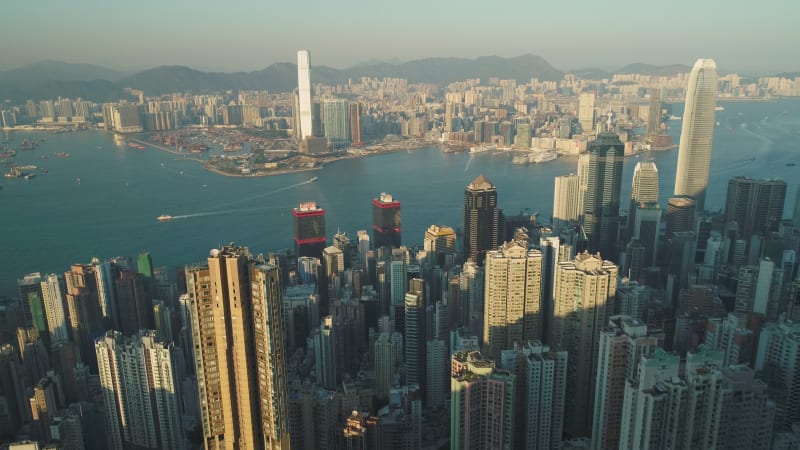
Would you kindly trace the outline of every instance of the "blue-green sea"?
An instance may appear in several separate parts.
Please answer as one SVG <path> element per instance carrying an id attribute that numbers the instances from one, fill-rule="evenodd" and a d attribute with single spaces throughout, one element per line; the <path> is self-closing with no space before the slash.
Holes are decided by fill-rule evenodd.
<path id="1" fill-rule="evenodd" d="M 576 159 L 564 158 L 538 165 L 514 166 L 510 154 L 447 154 L 432 148 L 341 161 L 315 172 L 253 178 L 230 178 L 207 172 L 196 162 L 176 160 L 174 155 L 152 148 L 142 151 L 130 148 L 110 134 L 98 131 L 56 134 L 44 132 L 16 131 L 0 135 L 0 140 L 18 147 L 23 138 L 40 137 L 47 139 L 35 151 L 19 151 L 14 163 L 35 165 L 48 169 L 31 180 L 0 178 L 0 295 L 17 296 L 16 279 L 30 272 L 64 272 L 71 263 L 150 251 L 157 266 L 175 266 L 203 260 L 210 249 L 231 241 L 247 245 L 255 253 L 292 247 L 292 208 L 302 201 L 315 201 L 325 209 L 328 236 L 340 229 L 353 236 L 358 229 L 371 229 L 371 199 L 385 191 L 402 202 L 403 243 L 421 243 L 425 229 L 433 223 L 460 227 L 464 187 L 479 174 L 485 174 L 497 187 L 500 206 L 509 214 L 540 212 L 541 220 L 550 220 L 553 197 L 553 176 L 574 172 Z M 723 208 L 728 178 L 738 175 L 762 178 L 782 178 L 789 183 L 785 216 L 790 216 L 800 176 L 800 165 L 787 167 L 787 163 L 800 163 L 800 100 L 783 100 L 774 102 L 720 103 L 726 109 L 718 113 L 706 205 L 715 210 Z M 634 164 L 641 158 L 654 158 L 659 171 L 662 203 L 672 194 L 677 158 L 677 149 L 625 159 L 622 199 L 628 197 Z M 678 143 L 681 121 L 668 121 L 671 136 Z M 155 221 L 160 214 L 192 215 L 163 223 Z M 672 105 L 673 114 L 682 115 L 682 105 Z M 71 154 L 68 159 L 54 156 L 61 151 Z M 317 175 L 318 182 L 300 184 Z"/>

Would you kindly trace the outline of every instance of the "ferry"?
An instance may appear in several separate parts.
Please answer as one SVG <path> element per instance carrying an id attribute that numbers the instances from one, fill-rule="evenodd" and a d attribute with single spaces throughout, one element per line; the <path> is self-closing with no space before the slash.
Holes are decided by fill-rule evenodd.
<path id="1" fill-rule="evenodd" d="M 469 153 L 472 154 L 480 153 L 492 150 L 494 150 L 498 147 L 494 144 L 490 145 L 485 145 L 475 146 L 471 147 Z"/>
<path id="2" fill-rule="evenodd" d="M 157 217 L 157 221 L 162 222 L 164 222 L 172 220 L 174 218 L 170 215 L 167 215 L 163 214 Z"/>
<path id="3" fill-rule="evenodd" d="M 716 106 L 714 110 L 717 111 L 723 111 L 725 110 L 724 106 Z"/>
<path id="4" fill-rule="evenodd" d="M 318 179 L 319 178 L 315 176 L 311 178 L 310 177 L 309 182 L 316 182 Z"/>

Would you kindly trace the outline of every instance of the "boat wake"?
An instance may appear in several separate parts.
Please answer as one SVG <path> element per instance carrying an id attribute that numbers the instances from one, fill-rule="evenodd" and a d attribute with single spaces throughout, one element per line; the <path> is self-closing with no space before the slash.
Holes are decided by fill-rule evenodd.
<path id="1" fill-rule="evenodd" d="M 470 155 L 469 159 L 468 160 L 464 169 L 464 172 L 467 172 L 472 161 L 473 161 L 474 157 L 474 155 Z"/>

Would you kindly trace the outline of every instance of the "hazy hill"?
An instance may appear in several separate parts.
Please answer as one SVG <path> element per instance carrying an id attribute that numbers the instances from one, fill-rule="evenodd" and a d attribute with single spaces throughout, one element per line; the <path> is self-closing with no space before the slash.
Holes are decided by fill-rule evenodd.
<path id="1" fill-rule="evenodd" d="M 75 64 L 57 61 L 48 60 L 30 64 L 6 71 L 0 71 L 0 82 L 31 82 L 54 81 L 86 81 L 101 80 L 116 81 L 124 77 L 127 74 L 115 70 L 100 66 L 88 64 Z"/>
<path id="2" fill-rule="evenodd" d="M 681 64 L 676 64 L 660 66 L 642 63 L 633 63 L 625 66 L 614 73 L 623 74 L 631 74 L 635 73 L 649 75 L 666 76 L 681 73 L 689 73 L 693 67 Z"/>

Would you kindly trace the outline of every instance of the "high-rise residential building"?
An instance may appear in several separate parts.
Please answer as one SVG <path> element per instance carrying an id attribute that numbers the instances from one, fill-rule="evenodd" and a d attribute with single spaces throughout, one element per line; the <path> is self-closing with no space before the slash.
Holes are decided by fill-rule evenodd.
<path id="1" fill-rule="evenodd" d="M 669 238 L 676 232 L 689 232 L 694 231 L 696 207 L 696 201 L 688 196 L 682 196 L 678 197 L 670 197 L 668 200 L 666 223 L 666 237 Z"/>
<path id="2" fill-rule="evenodd" d="M 567 389 L 566 408 L 569 412 L 565 425 L 565 432 L 572 437 L 588 436 L 591 429 L 594 395 L 594 382 L 596 378 L 600 333 L 607 323 L 610 315 L 611 304 L 616 294 L 618 268 L 614 263 L 601 259 L 599 255 L 592 255 L 584 252 L 571 261 L 560 261 L 556 267 L 553 301 L 553 313 L 549 344 L 555 348 L 563 349 L 569 352 L 569 369 L 567 379 Z"/>
<path id="3" fill-rule="evenodd" d="M 373 235 L 374 245 L 376 249 L 386 246 L 396 248 L 401 246 L 401 221 L 400 202 L 395 199 L 389 194 L 385 193 L 381 193 L 379 197 L 372 200 L 373 210 Z"/>
<path id="4" fill-rule="evenodd" d="M 63 279 L 55 274 L 49 274 L 41 283 L 41 287 L 44 309 L 46 316 L 48 329 L 52 344 L 68 342 L 69 338 L 65 299 L 66 295 L 66 287 Z"/>
<path id="5" fill-rule="evenodd" d="M 555 185 L 553 205 L 553 216 L 552 220 L 553 228 L 555 232 L 577 222 L 580 216 L 578 201 L 577 202 L 580 192 L 579 177 L 575 174 L 555 177 Z"/>
<path id="6" fill-rule="evenodd" d="M 649 96 L 648 125 L 647 130 L 648 136 L 652 136 L 661 134 L 662 114 L 662 92 L 660 88 L 655 88 L 649 90 Z"/>
<path id="7" fill-rule="evenodd" d="M 447 343 L 441 339 L 429 339 L 426 344 L 426 406 L 430 408 L 444 408 L 446 396 L 449 391 L 447 384 L 449 377 L 449 353 Z"/>
<path id="8" fill-rule="evenodd" d="M 175 348 L 172 343 L 166 343 L 158 340 L 154 331 L 142 330 L 134 336 L 125 337 L 119 331 L 109 331 L 95 343 L 101 385 L 105 409 L 106 429 L 109 448 L 116 449 L 138 448 L 145 449 L 186 449 L 181 419 L 180 400 L 180 389 Z"/>
<path id="9" fill-rule="evenodd" d="M 594 125 L 595 123 L 595 108 L 596 92 L 585 92 L 580 95 L 579 100 L 579 106 L 578 117 L 584 134 L 590 135 L 595 133 Z"/>
<path id="10" fill-rule="evenodd" d="M 426 308 L 425 291 L 425 284 L 423 280 L 418 278 L 409 279 L 409 288 L 405 295 L 404 328 L 405 359 L 406 375 L 406 384 L 424 387 L 426 372 L 425 367 L 426 359 L 425 355 L 426 345 L 426 327 L 425 312 Z"/>
<path id="11" fill-rule="evenodd" d="M 0 433 L 6 436 L 13 436 L 18 432 L 19 427 L 28 416 L 25 411 L 28 406 L 24 397 L 26 390 L 20 375 L 21 371 L 21 365 L 18 356 L 18 352 L 13 344 L 0 344 L 0 402 L 3 406 L 0 410 Z"/>
<path id="12" fill-rule="evenodd" d="M 322 104 L 322 118 L 324 131 L 324 135 L 328 141 L 328 146 L 330 150 L 340 150 L 350 146 L 351 141 L 350 128 L 350 105 L 348 101 L 343 99 L 325 99 Z"/>
<path id="13" fill-rule="evenodd" d="M 514 435 L 514 402 L 516 395 L 515 375 L 505 370 L 495 368 L 495 362 L 485 358 L 478 352 L 463 353 L 459 352 L 452 355 L 451 366 L 451 407 L 450 448 L 454 450 L 483 449 L 496 449 L 509 450 L 513 449 Z"/>
<path id="14" fill-rule="evenodd" d="M 618 247 L 620 196 L 623 164 L 624 145 L 615 133 L 605 132 L 599 134 L 596 139 L 589 144 L 589 160 L 587 190 L 585 194 L 583 225 L 587 241 L 587 247 L 590 252 L 599 252 L 605 257 L 613 261 L 617 261 Z"/>
<path id="15" fill-rule="evenodd" d="M 747 241 L 755 234 L 762 234 L 778 230 L 783 214 L 787 188 L 786 182 L 781 180 L 757 180 L 745 177 L 737 176 L 729 180 L 726 200 L 725 217 L 726 222 L 734 222 L 738 225 L 739 237 Z"/>
<path id="16" fill-rule="evenodd" d="M 705 209 L 705 202 L 713 141 L 715 110 L 718 86 L 717 82 L 716 63 L 710 59 L 699 59 L 695 63 L 690 73 L 686 96 L 678 156 L 674 195 L 679 196 L 689 196 L 695 200 L 697 209 L 701 214 Z"/>
<path id="17" fill-rule="evenodd" d="M 251 257 L 246 247 L 231 245 L 211 251 L 206 265 L 187 266 L 186 273 L 197 379 L 201 409 L 202 429 L 206 448 L 224 449 L 245 448 L 289 449 L 287 411 L 286 356 L 284 352 L 284 338 L 280 268 Z"/>
<path id="18" fill-rule="evenodd" d="M 641 357 L 651 355 L 659 345 L 659 338 L 652 333 L 648 333 L 648 327 L 642 322 L 628 316 L 613 316 L 600 334 L 599 354 L 594 396 L 594 404 L 592 434 L 592 449 L 618 449 L 620 441 L 623 405 L 626 382 L 634 382 Z"/>
<path id="19" fill-rule="evenodd" d="M 394 364 L 393 345 L 391 341 L 389 332 L 381 332 L 376 340 L 374 349 L 375 359 L 375 396 L 380 399 L 385 399 L 388 397 L 391 384 L 395 369 Z"/>
<path id="20" fill-rule="evenodd" d="M 566 351 L 555 351 L 537 341 L 521 343 L 515 343 L 513 349 L 502 351 L 501 367 L 516 376 L 516 386 L 514 424 L 515 431 L 513 448 L 540 450 L 559 448 L 561 444 L 563 425 L 568 355 Z"/>
<path id="21" fill-rule="evenodd" d="M 632 230 L 636 222 L 636 208 L 639 203 L 658 202 L 659 190 L 659 182 L 658 171 L 655 162 L 651 160 L 637 162 L 634 170 L 631 188 L 631 192 L 630 205 L 628 209 L 628 236 L 633 236 Z"/>
<path id="22" fill-rule="evenodd" d="M 758 342 L 758 349 L 754 369 L 762 373 L 764 379 L 773 391 L 771 397 L 776 403 L 775 431 L 787 431 L 792 429 L 792 424 L 800 421 L 800 324 L 786 322 L 778 323 L 770 323 L 762 329 Z"/>
<path id="23" fill-rule="evenodd" d="M 724 383 L 722 412 L 719 429 L 719 448 L 726 449 L 736 448 L 740 449 L 767 450 L 771 448 L 775 411 L 775 404 L 769 398 L 767 384 L 755 377 L 755 371 L 746 365 L 725 366 L 723 370 Z"/>
<path id="24" fill-rule="evenodd" d="M 319 329 L 309 339 L 309 346 L 314 353 L 316 380 L 318 384 L 326 389 L 335 391 L 338 385 L 341 381 L 341 375 L 345 369 L 342 366 L 342 352 L 343 336 L 341 336 L 341 329 L 338 317 L 328 315 L 322 318 Z"/>
<path id="25" fill-rule="evenodd" d="M 493 250 L 499 243 L 499 223 L 500 213 L 497 206 L 497 189 L 485 176 L 480 175 L 466 187 L 464 197 L 463 224 L 463 251 L 465 258 L 471 259 L 482 266 L 486 251 Z"/>
<path id="26" fill-rule="evenodd" d="M 484 322 L 483 345 L 486 355 L 495 360 L 499 360 L 502 350 L 513 348 L 515 342 L 520 343 L 542 339 L 542 320 L 543 256 L 539 250 L 529 250 L 512 241 L 502 245 L 500 249 L 487 252 L 485 264 Z"/>
<path id="27" fill-rule="evenodd" d="M 292 212 L 294 219 L 294 231 L 295 253 L 298 257 L 303 257 L 307 256 L 321 258 L 323 250 L 326 246 L 325 223 L 325 211 L 314 202 L 302 202 L 298 207 L 293 209 Z"/>
<path id="28" fill-rule="evenodd" d="M 295 134 L 301 142 L 308 137 L 313 136 L 313 119 L 311 99 L 311 91 L 312 87 L 310 73 L 310 52 L 307 50 L 299 50 L 297 54 L 298 84 L 298 107 L 297 122 L 295 125 L 298 129 Z"/>

